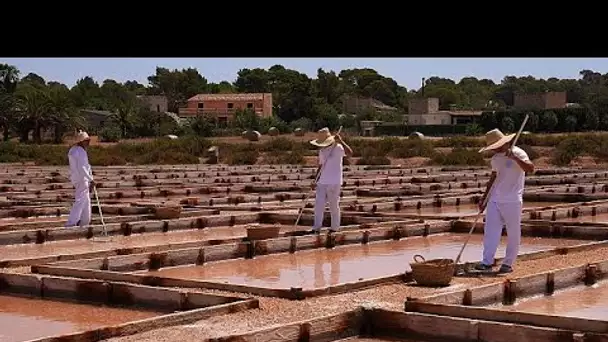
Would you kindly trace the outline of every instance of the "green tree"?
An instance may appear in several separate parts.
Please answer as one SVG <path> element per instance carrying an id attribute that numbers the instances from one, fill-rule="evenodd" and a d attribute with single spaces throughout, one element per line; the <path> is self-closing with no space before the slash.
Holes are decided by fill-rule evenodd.
<path id="1" fill-rule="evenodd" d="M 124 87 L 129 91 L 137 95 L 145 95 L 147 90 L 145 86 L 136 81 L 132 80 L 133 81 L 127 81 L 124 83 Z"/>
<path id="2" fill-rule="evenodd" d="M 212 119 L 206 116 L 199 115 L 197 117 L 190 119 L 189 126 L 191 127 L 193 134 L 204 137 L 209 137 L 213 136 L 213 133 L 216 126 Z"/>
<path id="3" fill-rule="evenodd" d="M 483 133 L 482 127 L 479 125 L 475 123 L 474 123 L 467 125 L 465 132 L 467 133 L 464 133 L 468 136 L 475 136 L 479 135 Z"/>
<path id="4" fill-rule="evenodd" d="M 132 94 L 124 94 L 124 97 L 117 99 L 112 106 L 113 112 L 111 119 L 116 123 L 118 127 L 121 131 L 121 136 L 124 138 L 130 137 L 130 130 L 133 125 L 135 118 L 136 113 L 140 110 L 139 103 Z"/>
<path id="5" fill-rule="evenodd" d="M 25 84 L 28 84 L 35 87 L 43 88 L 46 86 L 46 82 L 44 78 L 43 78 L 37 74 L 33 73 L 29 73 L 29 74 L 22 78 L 21 82 Z"/>
<path id="6" fill-rule="evenodd" d="M 237 128 L 245 130 L 260 130 L 260 121 L 258 115 L 254 111 L 249 109 L 243 110 L 237 110 L 235 114 L 235 118 L 232 124 Z"/>
<path id="7" fill-rule="evenodd" d="M 597 130 L 599 126 L 600 122 L 600 120 L 599 116 L 596 111 L 592 110 L 593 109 L 588 109 L 585 114 L 585 120 L 584 118 L 585 124 L 585 129 L 590 130 Z"/>
<path id="8" fill-rule="evenodd" d="M 512 118 L 508 116 L 505 116 L 501 121 L 501 130 L 506 133 L 509 132 L 509 133 L 514 131 L 515 127 L 515 124 Z"/>
<path id="9" fill-rule="evenodd" d="M 53 139 L 55 143 L 62 143 L 64 134 L 71 130 L 84 128 L 84 120 L 79 111 L 74 105 L 70 96 L 70 91 L 65 86 L 57 85 L 47 87 L 48 97 L 48 102 L 47 113 L 50 126 L 53 128 Z"/>
<path id="10" fill-rule="evenodd" d="M 101 91 L 98 83 L 90 76 L 77 80 L 76 84 L 71 89 L 72 100 L 75 106 L 79 108 L 102 110 L 108 110 L 108 104 L 103 101 L 101 95 Z"/>
<path id="11" fill-rule="evenodd" d="M 542 125 L 545 129 L 546 131 L 551 132 L 557 127 L 558 123 L 558 119 L 556 114 L 552 111 L 547 111 L 542 114 Z"/>
<path id="12" fill-rule="evenodd" d="M 577 121 L 576 117 L 572 116 L 573 115 L 568 115 L 565 119 L 565 125 L 566 129 L 570 132 L 574 132 L 576 129 L 577 125 Z"/>
<path id="13" fill-rule="evenodd" d="M 306 75 L 295 70 L 287 69 L 280 65 L 275 65 L 267 70 L 258 68 L 254 69 L 243 69 L 238 72 L 237 78 L 234 84 L 237 91 L 241 92 L 260 93 L 271 92 L 273 95 L 273 105 L 276 109 L 276 115 L 282 120 L 289 122 L 296 120 L 304 116 L 311 116 L 312 102 L 312 80 Z M 317 118 L 311 117 L 312 120 Z"/>
<path id="14" fill-rule="evenodd" d="M 39 86 L 30 84 L 24 84 L 17 89 L 16 93 L 17 97 L 16 101 L 17 113 L 17 124 L 21 134 L 21 141 L 27 141 L 30 130 L 33 130 L 32 134 L 34 142 L 38 144 L 42 143 L 42 132 L 44 128 L 49 126 L 52 118 L 49 114 L 50 101 L 49 94 L 45 88 L 40 88 Z"/>
<path id="15" fill-rule="evenodd" d="M 151 86 L 148 90 L 148 95 L 166 95 L 168 102 L 168 108 L 170 112 L 177 113 L 180 107 L 184 105 L 189 98 L 200 93 L 204 93 L 208 91 L 208 84 L 207 79 L 202 76 L 196 68 L 190 68 L 179 70 L 177 69 L 171 70 L 157 66 L 155 74 L 148 77 L 148 80 Z"/>
<path id="16" fill-rule="evenodd" d="M 321 67 L 317 71 L 317 79 L 313 81 L 314 92 L 316 97 L 323 99 L 329 104 L 334 104 L 340 98 L 342 90 L 340 86 L 340 80 L 334 71 L 325 72 Z"/>
<path id="17" fill-rule="evenodd" d="M 527 114 L 530 116 L 529 117 L 528 121 L 526 124 L 525 130 L 533 132 L 535 132 L 538 130 L 539 124 L 539 117 L 536 113 L 531 112 Z"/>
<path id="18" fill-rule="evenodd" d="M 260 68 L 250 69 L 245 68 L 238 71 L 236 81 L 234 82 L 234 86 L 237 92 L 242 93 L 266 93 L 270 92 L 270 74 L 265 70 Z"/>
<path id="19" fill-rule="evenodd" d="M 214 94 L 225 94 L 236 93 L 236 89 L 235 89 L 234 85 L 229 82 L 225 81 L 223 81 L 219 83 L 210 83 L 208 86 L 210 92 Z"/>

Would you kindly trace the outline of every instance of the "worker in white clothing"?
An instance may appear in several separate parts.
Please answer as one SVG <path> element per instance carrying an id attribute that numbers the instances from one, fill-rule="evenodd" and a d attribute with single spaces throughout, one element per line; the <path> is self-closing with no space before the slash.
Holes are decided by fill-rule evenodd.
<path id="1" fill-rule="evenodd" d="M 329 207 L 331 215 L 331 226 L 330 231 L 333 232 L 340 230 L 340 211 L 339 204 L 341 188 L 343 181 L 343 157 L 352 155 L 353 151 L 342 139 L 339 134 L 332 136 L 328 128 L 324 128 L 318 131 L 318 138 L 309 142 L 313 145 L 321 148 L 318 155 L 319 159 L 319 167 L 317 171 L 318 181 L 313 184 L 313 189 L 316 189 L 316 194 L 314 216 L 313 233 L 319 234 L 322 227 L 326 202 L 329 203 Z"/>
<path id="2" fill-rule="evenodd" d="M 480 202 L 480 212 L 485 209 L 483 203 L 488 195 L 486 218 L 484 228 L 483 251 L 483 259 L 475 268 L 481 271 L 491 271 L 495 256 L 502 234 L 503 226 L 506 226 L 507 240 L 506 255 L 497 273 L 509 273 L 513 270 L 512 266 L 518 255 L 521 237 L 521 223 L 525 174 L 534 172 L 534 165 L 524 150 L 510 144 L 516 134 L 505 135 L 497 128 L 486 133 L 486 147 L 482 148 L 479 152 L 489 151 L 494 153 L 491 159 L 492 173 L 483 197 Z"/>
<path id="3" fill-rule="evenodd" d="M 88 158 L 87 151 L 90 141 L 89 134 L 80 130 L 76 137 L 75 144 L 69 150 L 68 154 L 70 174 L 70 180 L 75 188 L 75 202 L 70 212 L 66 227 L 73 227 L 77 226 L 84 227 L 89 225 L 91 221 L 91 205 L 90 192 L 94 184 L 92 172 Z"/>

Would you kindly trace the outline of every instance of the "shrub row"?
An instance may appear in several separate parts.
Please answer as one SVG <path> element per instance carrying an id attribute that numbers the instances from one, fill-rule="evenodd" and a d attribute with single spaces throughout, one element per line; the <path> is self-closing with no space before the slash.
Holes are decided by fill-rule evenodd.
<path id="1" fill-rule="evenodd" d="M 414 132 L 419 132 L 425 135 L 440 136 L 452 135 L 465 134 L 467 130 L 467 125 L 409 125 L 401 123 L 394 123 L 389 122 L 380 124 L 375 130 L 376 134 L 380 136 L 408 136 Z"/>
<path id="2" fill-rule="evenodd" d="M 526 126 L 526 130 L 539 133 L 546 132 L 571 132 L 590 131 L 608 128 L 602 115 L 589 108 L 581 107 L 583 108 L 564 108 L 544 110 L 530 110 L 490 111 L 482 113 L 480 120 L 480 124 L 483 129 L 487 130 L 498 128 L 504 131 L 513 132 L 520 126 L 526 114 L 530 116 Z"/>
<path id="3" fill-rule="evenodd" d="M 378 140 L 360 139 L 347 139 L 359 164 L 378 165 L 391 163 L 389 158 L 428 157 L 432 163 L 446 165 L 481 165 L 486 162 L 477 151 L 484 143 L 484 139 L 468 137 L 452 137 L 436 140 L 416 140 L 387 137 Z M 186 137 L 175 140 L 161 139 L 149 142 L 135 143 L 121 143 L 107 147 L 92 146 L 89 151 L 90 162 L 95 165 L 158 164 L 188 164 L 205 162 L 208 148 L 214 144 L 211 140 L 195 137 Z M 246 142 L 234 144 L 219 144 L 220 160 L 233 165 L 250 165 L 260 162 L 267 164 L 303 164 L 307 156 L 316 156 L 316 150 L 306 142 L 300 142 L 283 137 L 278 137 L 263 143 Z M 552 161 L 559 165 L 566 165 L 576 157 L 582 155 L 589 155 L 601 160 L 608 159 L 608 135 L 585 133 L 565 136 L 522 135 L 518 144 L 527 151 L 532 159 L 536 159 L 539 155 L 531 146 L 556 146 Z M 0 163 L 33 162 L 39 165 L 67 165 L 67 147 L 58 145 L 32 145 L 9 142 L 0 144 Z M 444 148 L 438 152 L 437 147 Z"/>
<path id="4" fill-rule="evenodd" d="M 100 166 L 135 164 L 186 164 L 199 163 L 199 157 L 204 156 L 207 150 L 211 145 L 209 141 L 195 137 L 190 137 L 178 140 L 172 140 L 160 139 L 149 142 L 139 143 L 120 143 L 109 147 L 91 146 L 89 150 L 89 157 L 91 165 L 102 165 Z M 67 147 L 60 145 L 34 145 L 9 142 L 0 143 L 0 163 L 33 162 L 39 165 L 67 165 Z"/>

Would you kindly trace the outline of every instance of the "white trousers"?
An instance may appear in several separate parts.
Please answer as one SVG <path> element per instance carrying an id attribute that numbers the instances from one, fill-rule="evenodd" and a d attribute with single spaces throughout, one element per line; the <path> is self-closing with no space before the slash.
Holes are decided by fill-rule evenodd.
<path id="1" fill-rule="evenodd" d="M 341 185 L 336 185 L 318 184 L 316 188 L 316 193 L 314 215 L 314 221 L 313 230 L 319 230 L 322 228 L 325 208 L 326 203 L 329 203 L 329 207 L 331 215 L 331 230 L 336 231 L 340 229 L 340 209 L 339 205 L 340 197 Z"/>
<path id="2" fill-rule="evenodd" d="M 72 227 L 78 225 L 81 227 L 84 227 L 89 225 L 91 221 L 91 205 L 90 192 L 89 188 L 90 184 L 87 180 L 74 184 L 75 188 L 75 201 L 69 215 L 66 227 Z"/>
<path id="3" fill-rule="evenodd" d="M 522 206 L 522 202 L 506 203 L 497 203 L 493 201 L 488 203 L 487 207 L 486 218 L 484 229 L 483 250 L 483 258 L 482 263 L 486 265 L 493 265 L 496 252 L 501 240 L 503 226 L 506 226 L 507 238 L 507 247 L 503 264 L 510 266 L 514 263 L 518 255 L 521 238 L 521 228 Z"/>

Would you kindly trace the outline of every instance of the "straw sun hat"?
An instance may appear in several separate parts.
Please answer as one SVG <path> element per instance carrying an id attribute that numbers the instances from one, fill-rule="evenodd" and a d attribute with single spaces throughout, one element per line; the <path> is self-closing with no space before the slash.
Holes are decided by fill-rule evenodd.
<path id="1" fill-rule="evenodd" d="M 90 136 L 84 131 L 80 130 L 75 137 L 74 144 L 77 144 L 87 140 L 90 140 Z"/>
<path id="2" fill-rule="evenodd" d="M 480 149 L 479 151 L 480 153 L 486 151 L 493 150 L 499 148 L 505 144 L 509 142 L 514 138 L 516 134 L 504 135 L 501 131 L 497 129 L 493 129 L 485 134 L 486 143 L 486 147 Z"/>
<path id="3" fill-rule="evenodd" d="M 334 144 L 335 140 L 334 136 L 332 135 L 327 127 L 320 129 L 317 133 L 317 139 L 313 140 L 310 141 L 311 144 L 318 147 L 327 147 L 333 144 Z"/>

